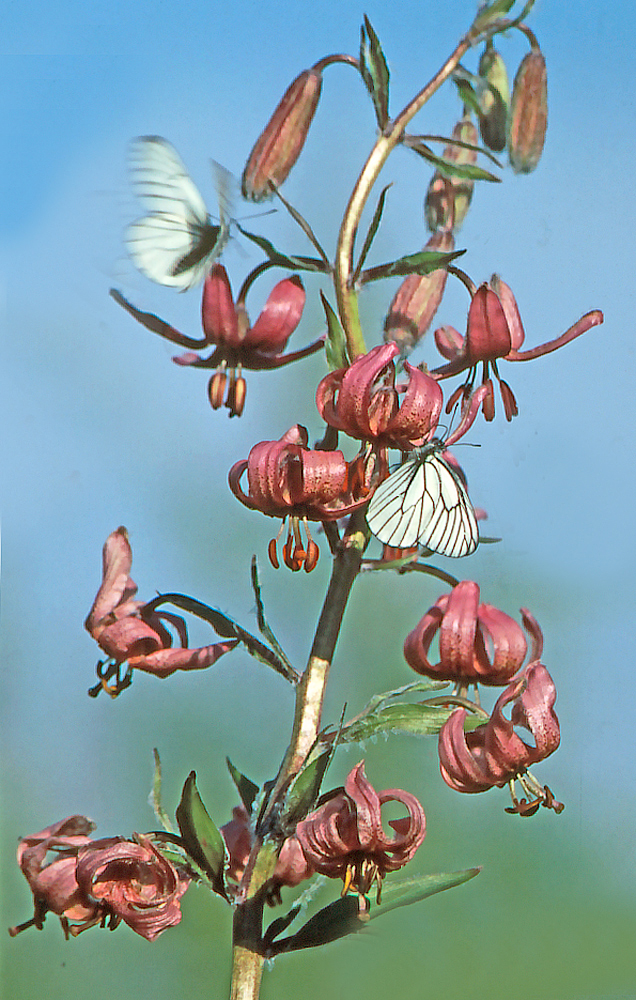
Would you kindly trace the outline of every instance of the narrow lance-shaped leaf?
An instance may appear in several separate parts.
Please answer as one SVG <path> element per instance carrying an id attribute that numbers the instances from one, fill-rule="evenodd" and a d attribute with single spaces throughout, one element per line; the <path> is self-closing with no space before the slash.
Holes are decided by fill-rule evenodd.
<path id="1" fill-rule="evenodd" d="M 337 315 L 321 290 L 320 295 L 326 317 L 328 331 L 326 345 L 326 357 L 330 370 L 334 370 L 348 367 L 349 361 L 345 335 Z"/>
<path id="2" fill-rule="evenodd" d="M 259 235 L 249 232 L 237 222 L 235 224 L 243 235 L 258 246 L 266 255 L 271 262 L 283 268 L 313 272 L 328 273 L 329 268 L 323 260 L 301 256 L 289 256 L 277 250 L 269 240 Z"/>
<path id="3" fill-rule="evenodd" d="M 510 11 L 516 0 L 494 0 L 494 2 L 484 8 L 480 11 L 475 19 L 471 28 L 470 35 L 474 35 L 483 31 L 503 15 Z"/>
<path id="4" fill-rule="evenodd" d="M 256 797 L 260 790 L 258 785 L 250 780 L 235 767 L 230 758 L 226 756 L 226 764 L 236 787 L 242 802 L 248 812 L 251 813 L 253 804 Z"/>
<path id="5" fill-rule="evenodd" d="M 402 257 L 392 262 L 387 263 L 362 271 L 361 282 L 363 283 L 391 276 L 405 276 L 411 274 L 427 274 L 441 267 L 445 267 L 464 254 L 465 250 L 453 251 L 455 252 L 446 253 L 435 251 L 422 251 Z"/>
<path id="6" fill-rule="evenodd" d="M 301 769 L 292 781 L 285 796 L 281 817 L 281 823 L 284 829 L 292 830 L 312 809 L 318 796 L 323 779 L 333 754 L 334 747 L 324 748 L 324 744 L 319 738 L 314 745 Z"/>
<path id="7" fill-rule="evenodd" d="M 379 40 L 367 16 L 364 15 L 364 24 L 361 28 L 360 61 L 360 71 L 373 102 L 377 121 L 381 130 L 385 128 L 389 120 L 388 103 L 389 79 L 389 72 L 386 60 Z"/>
<path id="8" fill-rule="evenodd" d="M 381 905 L 371 911 L 370 918 L 372 920 L 392 910 L 418 902 L 437 893 L 454 887 L 468 881 L 480 873 L 481 868 L 477 867 L 466 870 L 450 873 L 442 873 L 411 878 L 397 882 L 387 881 L 383 885 Z"/>
<path id="9" fill-rule="evenodd" d="M 153 781 L 151 793 L 151 800 L 154 812 L 160 822 L 166 831 L 174 834 L 174 827 L 166 811 L 163 807 L 161 799 L 162 776 L 160 756 L 157 748 L 153 748 L 154 763 L 153 776 Z"/>
<path id="10" fill-rule="evenodd" d="M 251 563 L 251 580 L 252 588 L 255 596 L 257 611 L 257 620 L 260 631 L 270 643 L 276 654 L 280 657 L 281 661 L 287 665 L 291 673 L 294 673 L 294 669 L 283 649 L 272 630 L 266 618 L 263 604 L 257 559 L 254 554 Z"/>
<path id="11" fill-rule="evenodd" d="M 224 872 L 227 861 L 227 850 L 222 836 L 209 815 L 201 799 L 196 786 L 196 773 L 192 771 L 184 784 L 181 800 L 176 812 L 176 817 L 185 847 L 196 864 L 203 870 L 210 880 L 216 892 L 227 898 L 225 886 Z"/>
<path id="12" fill-rule="evenodd" d="M 382 191 L 379 198 L 361 253 L 353 275 L 352 282 L 355 286 L 359 278 L 362 268 L 377 232 L 383 212 L 387 193 L 391 185 L 387 185 Z"/>
<path id="13" fill-rule="evenodd" d="M 450 716 L 453 709 L 437 705 L 431 706 L 424 704 L 399 703 L 382 707 L 360 718 L 343 728 L 340 739 L 342 743 L 362 742 L 380 734 L 403 734 L 420 736 L 437 734 Z"/>
<path id="14" fill-rule="evenodd" d="M 296 934 L 278 941 L 272 941 L 266 953 L 267 957 L 295 950 L 322 945 L 361 930 L 368 922 L 368 913 L 360 914 L 358 896 L 346 895 L 326 906 L 306 922 Z"/>

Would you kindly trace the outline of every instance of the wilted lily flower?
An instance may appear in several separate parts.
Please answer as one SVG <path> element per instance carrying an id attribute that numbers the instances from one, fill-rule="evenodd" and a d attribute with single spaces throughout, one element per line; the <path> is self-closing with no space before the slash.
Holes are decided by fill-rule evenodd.
<path id="1" fill-rule="evenodd" d="M 478 365 L 482 363 L 482 383 L 489 389 L 483 400 L 483 411 L 487 421 L 494 418 L 494 395 L 490 369 L 499 383 L 506 419 L 510 421 L 518 412 L 517 403 L 510 387 L 498 375 L 497 360 L 526 361 L 554 351 L 603 321 L 603 313 L 597 309 L 587 313 L 561 336 L 532 349 L 520 351 L 525 333 L 515 298 L 509 286 L 494 274 L 490 283 L 483 283 L 473 295 L 468 314 L 466 337 L 462 337 L 453 327 L 445 326 L 435 331 L 435 340 L 439 351 L 450 362 L 430 372 L 437 379 L 447 378 L 465 371 L 469 373 L 466 382 L 451 395 L 447 404 L 447 413 L 451 410 L 460 396 L 465 400 L 471 395 Z"/>
<path id="2" fill-rule="evenodd" d="M 489 603 L 479 603 L 480 590 L 477 583 L 467 580 L 456 585 L 450 593 L 439 598 L 404 642 L 404 655 L 410 666 L 419 673 L 441 680 L 454 681 L 459 688 L 478 683 L 495 686 L 508 684 L 513 675 L 521 668 L 529 647 L 521 627 L 509 616 Z M 528 610 L 521 609 L 522 621 L 532 643 L 530 662 L 539 660 L 542 653 L 543 639 L 540 627 Z M 430 648 L 436 636 L 439 641 L 439 658 L 437 664 L 429 660 Z"/>
<path id="3" fill-rule="evenodd" d="M 377 793 L 364 774 L 364 762 L 360 762 L 348 775 L 344 790 L 336 794 L 297 825 L 295 835 L 309 864 L 317 871 L 330 877 L 343 879 L 343 895 L 351 888 L 365 896 L 374 884 L 378 885 L 378 896 L 385 873 L 400 869 L 412 858 L 424 839 L 426 830 L 425 814 L 418 800 L 412 795 L 399 789 L 391 789 Z M 391 801 L 400 802 L 406 809 L 409 816 L 388 822 L 395 832 L 395 837 L 387 836 L 382 826 L 381 809 L 384 804 Z"/>
<path id="4" fill-rule="evenodd" d="M 560 812 L 564 806 L 556 801 L 547 787 L 542 788 L 527 771 L 528 767 L 546 758 L 558 748 L 560 740 L 559 722 L 553 708 L 556 698 L 555 685 L 546 668 L 539 661 L 528 665 L 508 686 L 498 698 L 489 721 L 468 733 L 464 732 L 466 709 L 456 709 L 440 731 L 438 748 L 442 778 L 450 787 L 460 792 L 475 793 L 509 784 L 513 799 L 513 811 L 529 816 L 542 805 Z M 516 778 L 530 797 L 519 802 L 514 793 Z M 533 741 L 527 744 L 516 731 L 517 726 L 529 731 Z M 510 719 L 505 717 L 504 709 L 511 704 Z"/>
<path id="5" fill-rule="evenodd" d="M 77 882 L 87 897 L 94 900 L 112 914 L 116 920 L 122 920 L 138 934 L 151 942 L 168 927 L 178 924 L 181 919 L 180 900 L 192 880 L 186 872 L 177 868 L 155 848 L 149 838 L 140 835 L 137 843 L 117 837 L 95 841 L 79 850 L 77 865 Z"/>
<path id="6" fill-rule="evenodd" d="M 404 367 L 409 381 L 396 384 L 395 359 L 401 351 L 394 341 L 376 347 L 355 359 L 349 368 L 338 369 L 325 376 L 318 385 L 316 396 L 317 407 L 322 417 L 330 426 L 368 443 L 377 459 L 381 475 L 388 473 L 387 448 L 409 451 L 427 441 L 436 428 L 443 401 L 443 394 L 435 379 L 405 361 Z"/>
<path id="7" fill-rule="evenodd" d="M 9 929 L 9 933 L 14 936 L 31 926 L 42 929 L 46 913 L 50 911 L 59 917 L 65 936 L 76 935 L 87 928 L 106 919 L 108 912 L 99 902 L 89 897 L 79 885 L 76 876 L 77 855 L 80 849 L 92 843 L 89 834 L 94 830 L 94 824 L 84 816 L 74 815 L 56 823 L 37 833 L 21 839 L 17 851 L 18 863 L 30 886 L 34 899 L 34 916 L 29 921 Z"/>
<path id="8" fill-rule="evenodd" d="M 178 365 L 217 369 L 209 382 L 208 391 L 211 404 L 215 410 L 225 404 L 232 416 L 241 416 L 245 401 L 245 383 L 241 369 L 258 370 L 278 368 L 314 353 L 324 347 L 324 336 L 300 351 L 283 354 L 288 341 L 300 321 L 305 303 L 305 291 L 298 276 L 284 279 L 273 288 L 255 324 L 250 325 L 245 305 L 246 291 L 241 292 L 235 304 L 225 267 L 217 263 L 204 281 L 202 308 L 203 339 L 197 340 L 180 333 L 153 314 L 140 311 L 133 306 L 117 291 L 111 290 L 111 296 L 142 324 L 162 337 L 189 349 L 186 353 L 173 359 Z M 194 352 L 214 346 L 213 354 L 203 358 Z"/>
<path id="9" fill-rule="evenodd" d="M 85 627 L 108 656 L 108 662 L 98 664 L 99 685 L 89 693 L 95 694 L 102 688 L 114 697 L 130 683 L 131 671 L 137 669 L 165 678 L 177 670 L 203 669 L 210 666 L 222 655 L 235 647 L 239 640 L 230 640 L 195 649 L 187 648 L 188 637 L 185 621 L 181 617 L 165 611 L 148 610 L 144 602 L 134 599 L 138 588 L 130 576 L 132 553 L 126 528 L 120 527 L 110 534 L 103 548 L 103 579 L 91 610 L 85 622 Z M 166 627 L 165 621 L 174 628 L 180 640 L 181 648 L 172 648 L 173 637 Z M 127 672 L 123 679 L 119 679 L 119 665 L 127 663 Z M 109 687 L 106 682 L 114 675 L 118 676 L 115 685 Z"/>
<path id="10" fill-rule="evenodd" d="M 226 873 L 228 878 L 238 884 L 241 880 L 248 862 L 253 845 L 253 836 L 248 813 L 244 806 L 237 806 L 232 809 L 233 819 L 219 828 L 228 849 L 229 863 Z M 272 906 L 280 902 L 280 889 L 284 886 L 296 886 L 315 873 L 306 859 L 296 837 L 292 836 L 286 839 L 283 843 L 272 879 L 272 883 L 267 892 L 267 900 Z"/>
<path id="11" fill-rule="evenodd" d="M 309 572 L 315 567 L 320 552 L 309 531 L 308 521 L 333 521 L 347 515 L 365 503 L 369 496 L 363 486 L 350 486 L 348 466 L 341 451 L 312 450 L 308 448 L 308 432 L 302 425 L 294 425 L 277 441 L 260 442 L 252 448 L 247 459 L 236 462 L 229 473 L 229 484 L 233 493 L 245 506 L 270 516 L 290 519 L 287 540 L 283 547 L 284 563 L 295 572 L 302 567 Z M 276 538 L 269 544 L 269 555 L 272 563 L 277 569 Z M 248 492 L 244 492 L 239 481 L 247 470 Z M 302 519 L 307 536 L 306 545 L 301 539 L 299 523 Z"/>

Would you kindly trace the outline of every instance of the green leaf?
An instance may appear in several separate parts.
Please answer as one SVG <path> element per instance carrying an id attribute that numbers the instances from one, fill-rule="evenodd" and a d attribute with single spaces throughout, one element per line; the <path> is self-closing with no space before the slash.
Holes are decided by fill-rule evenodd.
<path id="1" fill-rule="evenodd" d="M 196 786 L 196 773 L 192 770 L 184 784 L 181 800 L 176 812 L 177 821 L 185 847 L 196 864 L 203 870 L 210 880 L 215 891 L 227 899 L 224 875 L 225 868 L 229 859 L 225 842 L 217 827 L 210 817 L 201 799 Z"/>
<path id="2" fill-rule="evenodd" d="M 164 603 L 170 603 L 208 622 L 222 638 L 237 638 L 255 659 L 271 667 L 293 684 L 297 682 L 298 676 L 291 666 L 282 660 L 276 653 L 227 615 L 187 595 L 173 593 L 159 595 L 145 606 L 152 610 Z"/>
<path id="3" fill-rule="evenodd" d="M 466 251 L 462 250 L 445 253 L 437 251 L 424 250 L 413 254 L 402 257 L 394 261 L 368 269 L 362 273 L 361 278 L 362 283 L 392 276 L 406 276 L 410 274 L 417 274 L 424 275 L 440 268 L 446 267 L 457 258 L 463 255 Z"/>
<path id="4" fill-rule="evenodd" d="M 281 818 L 281 824 L 284 830 L 293 830 L 297 824 L 311 811 L 318 796 L 323 779 L 333 754 L 333 747 L 324 748 L 324 744 L 318 739 L 315 743 L 300 771 L 294 777 L 285 795 Z"/>
<path id="5" fill-rule="evenodd" d="M 423 676 L 420 680 L 402 686 L 373 696 L 360 714 L 362 716 L 374 711 L 383 703 L 392 699 L 408 694 L 418 693 L 423 691 L 440 690 L 448 686 L 448 681 L 437 681 Z"/>
<path id="6" fill-rule="evenodd" d="M 469 881 L 481 872 L 480 866 L 466 870 L 450 873 L 442 873 L 411 878 L 397 882 L 385 883 L 382 888 L 381 904 L 370 913 L 370 920 L 375 919 L 392 910 L 415 903 L 432 895 Z"/>
<path id="7" fill-rule="evenodd" d="M 516 0 L 495 0 L 480 11 L 474 21 L 469 34 L 471 35 L 482 32 L 494 22 L 500 19 L 502 15 L 508 13 Z"/>
<path id="8" fill-rule="evenodd" d="M 326 356 L 330 371 L 348 367 L 349 362 L 345 335 L 337 315 L 321 290 L 320 295 L 326 317 L 328 332 L 326 347 Z"/>
<path id="9" fill-rule="evenodd" d="M 329 273 L 329 267 L 323 260 L 301 256 L 289 256 L 277 250 L 271 242 L 264 237 L 248 232 L 236 221 L 236 226 L 243 235 L 257 245 L 273 263 L 280 267 L 295 270 L 314 272 Z"/>
<path id="10" fill-rule="evenodd" d="M 300 911 L 301 905 L 295 905 L 287 914 L 272 921 L 267 928 L 263 936 L 263 944 L 266 950 L 271 944 L 294 920 Z"/>
<path id="11" fill-rule="evenodd" d="M 386 60 L 379 40 L 367 16 L 364 14 L 364 24 L 361 29 L 360 58 L 359 56 L 360 71 L 368 91 L 373 101 L 376 117 L 380 130 L 384 129 L 389 120 L 388 104 L 389 82 L 390 76 Z"/>
<path id="12" fill-rule="evenodd" d="M 359 279 L 360 273 L 378 229 L 381 219 L 388 190 L 391 185 L 387 185 L 381 192 L 361 253 L 352 278 L 352 284 L 355 285 Z"/>
<path id="13" fill-rule="evenodd" d="M 494 174 L 474 164 L 464 163 L 449 160 L 434 154 L 430 151 L 425 157 L 431 164 L 435 166 L 440 174 L 450 178 L 455 177 L 470 180 L 482 180 L 494 183 L 500 183 L 501 179 Z M 410 142 L 410 148 L 421 155 L 424 155 L 420 147 Z M 466 144 L 461 144 L 468 148 L 476 148 Z"/>
<path id="14" fill-rule="evenodd" d="M 260 790 L 258 786 L 244 775 L 234 766 L 229 757 L 226 756 L 226 763 L 230 774 L 235 784 L 241 799 L 248 813 L 251 813 L 253 804 L 256 797 Z"/>
<path id="15" fill-rule="evenodd" d="M 358 896 L 346 895 L 325 907 L 304 924 L 296 934 L 271 944 L 267 952 L 267 957 L 291 951 L 322 945 L 361 930 L 368 921 L 368 914 L 360 915 Z"/>
<path id="16" fill-rule="evenodd" d="M 174 828 L 170 819 L 161 802 L 161 790 L 162 782 L 161 763 L 159 753 L 157 748 L 153 748 L 154 763 L 153 778 L 153 782 L 151 794 L 151 799 L 155 815 L 166 831 L 170 833 L 174 833 Z"/>
<path id="17" fill-rule="evenodd" d="M 385 706 L 358 719 L 343 728 L 341 736 L 341 743 L 361 742 L 379 734 L 405 734 L 419 736 L 438 734 L 456 706 L 449 708 L 436 705 L 400 703 Z"/>
<path id="18" fill-rule="evenodd" d="M 258 569 L 258 561 L 254 554 L 251 564 L 251 582 L 255 597 L 257 609 L 257 620 L 259 629 L 261 632 L 270 643 L 273 649 L 283 663 L 287 665 L 291 675 L 295 673 L 294 669 L 268 623 L 265 614 L 261 591 L 260 581 Z"/>

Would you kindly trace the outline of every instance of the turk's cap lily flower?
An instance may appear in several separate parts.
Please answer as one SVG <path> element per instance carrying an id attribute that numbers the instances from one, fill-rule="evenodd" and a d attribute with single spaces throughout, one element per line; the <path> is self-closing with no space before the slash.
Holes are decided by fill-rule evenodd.
<path id="1" fill-rule="evenodd" d="M 105 914 L 100 904 L 87 896 L 77 882 L 76 873 L 77 856 L 80 849 L 91 843 L 90 833 L 94 830 L 95 824 L 84 816 L 72 815 L 54 824 L 37 833 L 21 839 L 17 851 L 18 865 L 28 882 L 34 897 L 34 917 L 25 923 L 9 929 L 9 933 L 14 936 L 31 926 L 42 929 L 46 913 L 50 911 L 58 915 L 66 938 L 71 933 L 76 934 L 102 920 Z"/>
<path id="2" fill-rule="evenodd" d="M 236 646 L 239 640 L 230 640 L 195 649 L 187 648 L 187 631 L 184 619 L 169 612 L 153 610 L 147 611 L 145 603 L 134 598 L 138 588 L 131 577 L 132 553 L 126 528 L 120 527 L 110 534 L 103 548 L 103 575 L 102 582 L 85 623 L 86 628 L 115 666 L 127 662 L 129 670 L 138 669 L 165 678 L 177 670 L 204 669 L 215 663 L 218 658 Z M 178 636 L 182 648 L 172 648 L 173 637 L 164 622 L 169 622 Z M 119 693 L 120 687 L 108 688 L 102 679 L 102 686 L 113 695 Z"/>
<path id="3" fill-rule="evenodd" d="M 77 865 L 77 882 L 86 895 L 108 910 L 116 920 L 123 920 L 135 932 L 151 942 L 166 929 L 179 923 L 181 919 L 180 901 L 190 884 L 190 876 L 175 866 L 155 848 L 149 838 L 140 835 L 137 843 L 117 837 L 95 841 L 79 850 Z"/>
<path id="4" fill-rule="evenodd" d="M 217 370 L 209 383 L 209 398 L 214 409 L 222 405 L 226 389 L 225 405 L 230 411 L 230 416 L 241 414 L 244 403 L 245 385 L 241 369 L 260 370 L 282 367 L 324 348 L 324 336 L 301 350 L 284 354 L 287 343 L 302 317 L 306 296 L 301 280 L 296 276 L 285 278 L 274 286 L 255 324 L 250 324 L 245 303 L 246 290 L 240 293 L 235 304 L 227 272 L 221 264 L 215 264 L 204 281 L 202 307 L 203 338 L 197 339 L 184 335 L 153 314 L 140 311 L 115 290 L 111 290 L 111 296 L 146 328 L 172 342 L 189 349 L 173 359 L 179 365 Z M 209 356 L 201 357 L 196 351 L 214 348 Z"/>
<path id="5" fill-rule="evenodd" d="M 483 409 L 487 419 L 494 418 L 494 399 L 492 381 L 488 375 L 491 368 L 500 386 L 506 416 L 509 421 L 518 411 L 512 390 L 498 375 L 497 360 L 526 361 L 553 352 L 593 327 L 603 322 L 603 313 L 597 309 L 587 313 L 562 335 L 535 348 L 521 351 L 525 333 L 516 300 L 509 286 L 498 275 L 493 275 L 489 283 L 484 283 L 475 291 L 470 304 L 465 338 L 451 326 L 440 327 L 434 334 L 437 348 L 449 363 L 434 369 L 431 373 L 435 378 L 443 379 L 465 371 L 469 372 L 468 381 L 451 396 L 447 405 L 448 412 L 461 394 L 466 397 L 472 390 L 475 369 L 479 363 L 483 364 L 483 383 L 489 390 L 484 399 Z"/>
<path id="6" fill-rule="evenodd" d="M 423 444 L 435 431 L 443 403 L 443 394 L 435 379 L 405 361 L 404 366 L 408 382 L 396 385 L 395 359 L 401 351 L 394 341 L 377 347 L 355 359 L 349 368 L 335 370 L 322 379 L 317 389 L 316 400 L 320 414 L 329 425 L 355 438 L 371 442 L 381 448 L 395 447 L 407 452 Z"/>
<path id="7" fill-rule="evenodd" d="M 315 567 L 318 557 L 318 549 L 308 530 L 307 521 L 335 521 L 367 503 L 368 489 L 358 475 L 349 475 L 349 467 L 341 451 L 309 450 L 307 429 L 300 425 L 294 425 L 277 441 L 260 442 L 252 448 L 247 459 L 235 463 L 228 475 L 230 489 L 245 506 L 272 517 L 290 518 L 289 535 L 283 551 L 285 564 L 294 571 L 303 567 L 308 571 Z M 270 544 L 269 553 L 272 564 L 277 567 L 275 538 Z M 307 535 L 307 546 L 300 540 L 299 519 L 304 522 Z M 247 471 L 248 492 L 244 491 L 240 481 Z"/>
<path id="8" fill-rule="evenodd" d="M 336 794 L 297 825 L 295 835 L 309 864 L 318 872 L 333 878 L 342 878 L 344 883 L 343 893 L 352 888 L 364 896 L 375 882 L 379 888 L 385 874 L 400 869 L 412 858 L 424 839 L 426 830 L 425 814 L 418 800 L 412 795 L 400 789 L 391 789 L 378 793 L 367 779 L 362 761 L 351 771 L 346 780 L 344 790 Z M 395 832 L 394 836 L 387 835 L 383 829 L 381 811 L 383 805 L 392 801 L 400 803 L 408 811 L 406 817 L 388 822 Z"/>
<path id="9" fill-rule="evenodd" d="M 444 780 L 454 790 L 467 793 L 479 793 L 495 786 L 502 787 L 518 778 L 524 788 L 531 776 L 526 773 L 528 767 L 546 758 L 558 748 L 560 740 L 559 722 L 553 708 L 556 698 L 556 687 L 543 663 L 535 662 L 525 667 L 501 694 L 488 721 L 470 732 L 464 732 L 465 708 L 455 710 L 440 731 L 438 747 L 441 773 Z M 551 794 L 538 794 L 539 802 L 561 812 L 563 806 L 555 801 Z M 526 729 L 533 739 L 529 744 L 517 733 L 517 728 Z M 509 719 L 504 714 L 504 709 L 508 709 Z"/>
<path id="10" fill-rule="evenodd" d="M 404 645 L 404 654 L 408 663 L 416 672 L 441 680 L 453 681 L 462 687 L 475 682 L 493 686 L 506 685 L 522 666 L 528 650 L 528 645 L 522 629 L 513 618 L 490 604 L 479 602 L 480 590 L 477 582 L 466 580 L 457 584 L 450 593 L 440 597 L 406 638 Z M 521 609 L 522 620 L 531 642 L 530 663 L 541 658 L 543 647 L 543 639 L 540 627 L 529 611 Z M 439 644 L 439 657 L 437 662 L 431 662 L 430 651 L 436 637 Z"/>

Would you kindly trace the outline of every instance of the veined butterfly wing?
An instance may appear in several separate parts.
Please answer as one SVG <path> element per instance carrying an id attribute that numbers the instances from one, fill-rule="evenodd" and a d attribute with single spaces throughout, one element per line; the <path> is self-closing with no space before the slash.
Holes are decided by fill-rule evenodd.
<path id="1" fill-rule="evenodd" d="M 127 250 L 136 267 L 149 278 L 161 284 L 187 290 L 199 282 L 225 245 L 229 236 L 229 225 L 225 212 L 226 198 L 221 199 L 221 223 L 217 226 L 210 221 L 204 201 L 173 146 L 160 136 L 144 136 L 133 141 L 130 150 L 130 166 L 133 188 L 149 214 L 131 224 L 126 233 Z"/>
<path id="2" fill-rule="evenodd" d="M 461 478 L 441 454 L 444 448 L 443 442 L 434 439 L 387 478 L 376 490 L 370 502 L 367 514 L 367 522 L 372 532 L 383 544 L 398 548 L 407 548 L 422 545 L 434 552 L 456 558 L 471 554 L 477 547 L 479 535 L 475 513 Z"/>

